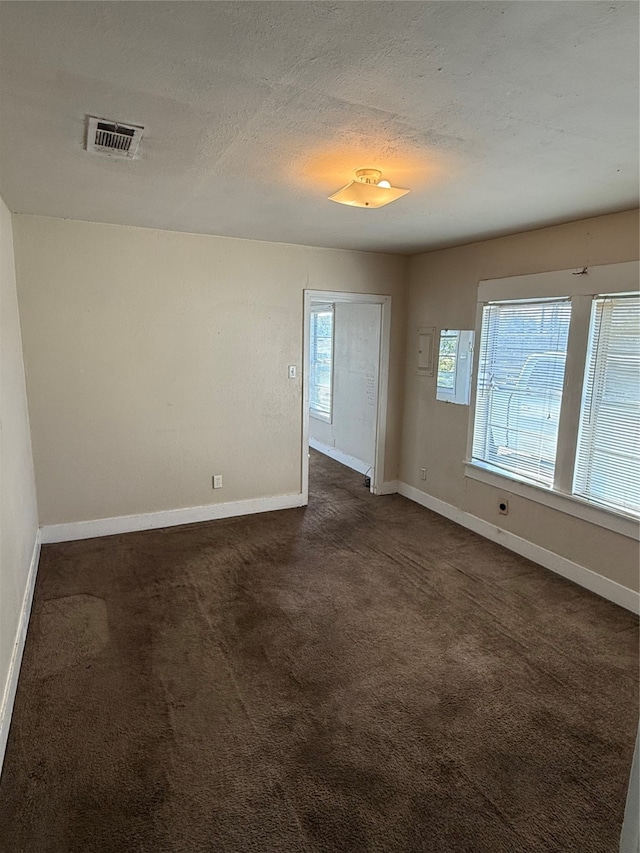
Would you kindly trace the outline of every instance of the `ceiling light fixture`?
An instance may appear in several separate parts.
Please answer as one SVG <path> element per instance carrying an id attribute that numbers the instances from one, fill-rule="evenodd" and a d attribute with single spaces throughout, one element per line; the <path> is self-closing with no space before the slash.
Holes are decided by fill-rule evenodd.
<path id="1" fill-rule="evenodd" d="M 380 170 L 374 169 L 360 169 L 356 171 L 356 178 L 328 198 L 333 201 L 350 206 L 366 208 L 378 208 L 396 200 L 407 194 L 410 190 L 394 187 L 386 180 L 380 180 L 381 176 Z"/>

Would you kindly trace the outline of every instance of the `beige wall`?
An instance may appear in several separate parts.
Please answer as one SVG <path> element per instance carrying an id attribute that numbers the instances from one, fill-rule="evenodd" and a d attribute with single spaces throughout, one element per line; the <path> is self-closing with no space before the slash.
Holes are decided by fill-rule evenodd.
<path id="1" fill-rule="evenodd" d="M 26 400 L 20 329 L 16 293 L 11 217 L 4 203 L 0 200 L 0 664 L 0 701 L 5 694 L 11 661 L 17 637 L 19 622 L 38 525 L 35 490 Z M 4 726 L 0 735 L 0 761 L 1 765 L 7 731 Z M 9 712 L 3 700 L 1 710 Z M 8 715 L 3 721 L 8 725 Z"/>
<path id="2" fill-rule="evenodd" d="M 420 325 L 441 328 L 474 329 L 475 324 L 478 280 L 482 280 L 639 259 L 638 210 L 571 223 L 565 225 L 416 256 L 410 262 L 404 412 L 400 480 L 456 507 L 504 528 L 530 541 L 633 589 L 638 589 L 638 545 L 635 541 L 517 496 L 509 496 L 510 511 L 507 517 L 497 514 L 498 495 L 508 492 L 507 484 L 500 490 L 464 477 L 463 463 L 466 453 L 469 408 L 435 401 L 435 378 L 415 375 L 415 334 Z M 420 481 L 420 467 L 427 467 L 427 482 Z"/>
<path id="3" fill-rule="evenodd" d="M 287 364 L 301 364 L 303 289 L 385 293 L 393 296 L 391 365 L 386 480 L 400 480 L 634 589 L 638 587 L 637 542 L 519 497 L 511 495 L 509 517 L 497 515 L 498 489 L 463 477 L 469 408 L 435 401 L 435 380 L 414 373 L 415 330 L 421 326 L 472 328 L 475 323 L 477 280 L 638 259 L 638 215 L 637 210 L 404 259 L 392 256 L 264 243 L 28 216 L 13 216 L 27 379 L 41 524 L 54 524 L 300 492 L 301 382 L 287 379 Z M 224 488 L 212 491 L 211 474 L 223 473 Z M 403 409 L 403 378 L 406 383 L 400 471 L 400 416 Z M 409 262 L 409 302 L 405 306 L 405 270 Z M 420 467 L 428 468 L 427 482 L 420 481 Z"/>
<path id="4" fill-rule="evenodd" d="M 47 525 L 301 492 L 302 389 L 300 368 L 297 381 L 287 379 L 287 366 L 302 361 L 303 288 L 364 292 L 392 295 L 392 337 L 386 479 L 396 479 L 398 471 L 405 317 L 406 258 L 187 234 L 20 215 L 14 217 L 16 254 L 40 521 Z M 223 474 L 223 489 L 211 490 L 211 475 Z"/>

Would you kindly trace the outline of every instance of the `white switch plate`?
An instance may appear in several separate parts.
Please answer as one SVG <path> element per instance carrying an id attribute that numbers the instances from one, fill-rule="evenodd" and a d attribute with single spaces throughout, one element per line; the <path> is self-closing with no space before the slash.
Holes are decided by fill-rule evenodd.
<path id="1" fill-rule="evenodd" d="M 213 488 L 215 489 L 222 488 L 222 475 L 214 475 L 213 478 Z"/>
<path id="2" fill-rule="evenodd" d="M 288 368 L 288 378 L 291 379 L 295 379 L 296 377 L 296 366 L 294 365 L 289 365 Z"/>

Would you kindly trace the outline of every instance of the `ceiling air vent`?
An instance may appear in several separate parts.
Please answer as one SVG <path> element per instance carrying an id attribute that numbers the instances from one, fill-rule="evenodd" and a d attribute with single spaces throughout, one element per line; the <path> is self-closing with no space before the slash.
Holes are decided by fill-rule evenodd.
<path id="1" fill-rule="evenodd" d="M 86 147 L 88 151 L 107 155 L 112 157 L 132 159 L 135 157 L 142 135 L 144 127 L 126 124 L 90 116 L 88 118 Z"/>

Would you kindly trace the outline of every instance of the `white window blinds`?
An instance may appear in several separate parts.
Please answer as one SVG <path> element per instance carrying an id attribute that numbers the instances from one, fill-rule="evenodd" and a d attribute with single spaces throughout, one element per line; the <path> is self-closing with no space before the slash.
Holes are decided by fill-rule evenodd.
<path id="1" fill-rule="evenodd" d="M 636 294 L 595 299 L 592 311 L 578 443 L 574 487 L 575 494 L 610 508 L 633 514 L 640 514 L 640 297 Z"/>
<path id="2" fill-rule="evenodd" d="M 557 443 L 571 307 L 570 300 L 557 300 L 506 302 L 486 305 L 483 309 L 473 440 L 473 458 L 512 473 L 516 476 L 549 486 L 553 485 Z"/>
<path id="3" fill-rule="evenodd" d="M 310 318 L 310 362 L 309 403 L 311 413 L 325 420 L 331 420 L 332 412 L 333 339 L 333 328 L 334 312 L 333 305 L 326 305 L 321 307 L 312 307 Z"/>

